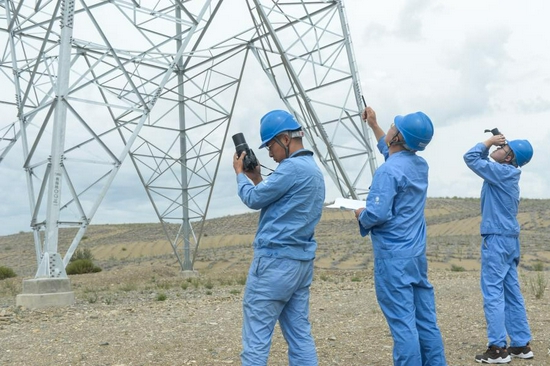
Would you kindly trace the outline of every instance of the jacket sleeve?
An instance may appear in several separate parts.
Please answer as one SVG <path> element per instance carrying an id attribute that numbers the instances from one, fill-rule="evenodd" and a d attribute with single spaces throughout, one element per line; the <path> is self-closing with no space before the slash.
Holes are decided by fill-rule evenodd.
<path id="1" fill-rule="evenodd" d="M 508 169 L 499 163 L 490 161 L 489 158 L 489 149 L 482 143 L 478 143 L 467 152 L 465 154 L 463 158 L 467 166 L 480 177 L 490 183 L 499 186 L 506 186 L 506 181 L 505 179 L 509 173 L 510 169 Z"/>
<path id="2" fill-rule="evenodd" d="M 290 189 L 295 182 L 295 174 L 292 174 L 293 165 L 289 163 L 284 164 L 280 164 L 272 174 L 264 179 L 256 186 L 250 182 L 244 173 L 237 174 L 238 194 L 244 204 L 251 209 L 261 209 L 278 200 Z"/>
<path id="3" fill-rule="evenodd" d="M 385 139 L 384 141 L 386 134 L 379 139 L 377 143 L 377 147 L 380 153 L 384 156 L 384 160 L 386 161 L 388 159 L 389 155 L 389 151 L 388 147 L 385 142 Z"/>
<path id="4" fill-rule="evenodd" d="M 382 224 L 389 220 L 393 217 L 393 209 L 394 199 L 397 193 L 397 183 L 394 178 L 380 167 L 373 180 L 366 204 L 366 209 L 362 211 L 358 218 L 360 229 L 360 234 L 365 237 L 370 231 L 374 227 Z"/>

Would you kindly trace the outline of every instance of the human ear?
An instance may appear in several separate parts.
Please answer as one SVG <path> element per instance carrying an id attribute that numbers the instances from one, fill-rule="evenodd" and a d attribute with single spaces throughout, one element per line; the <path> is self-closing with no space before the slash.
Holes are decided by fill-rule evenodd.
<path id="1" fill-rule="evenodd" d="M 292 138 L 287 134 L 285 134 L 284 137 L 287 141 L 288 142 L 284 144 L 287 146 L 289 146 L 292 141 Z"/>

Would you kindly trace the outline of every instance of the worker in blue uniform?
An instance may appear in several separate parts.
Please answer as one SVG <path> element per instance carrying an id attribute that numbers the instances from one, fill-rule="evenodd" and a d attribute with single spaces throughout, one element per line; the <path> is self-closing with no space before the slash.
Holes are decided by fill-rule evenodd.
<path id="1" fill-rule="evenodd" d="M 295 366 L 314 366 L 318 364 L 314 340 L 312 336 L 309 315 L 310 286 L 313 278 L 313 266 L 317 245 L 314 235 L 314 230 L 321 217 L 325 194 L 324 178 L 310 151 L 305 149 L 302 142 L 303 131 L 294 117 L 286 111 L 274 110 L 262 117 L 260 124 L 261 148 L 267 148 L 270 156 L 278 165 L 274 172 L 265 178 L 261 177 L 260 164 L 253 170 L 245 172 L 243 160 L 246 153 L 233 157 L 233 167 L 237 175 L 238 195 L 247 207 L 261 210 L 256 234 L 253 242 L 254 254 L 247 279 L 243 302 L 243 318 L 241 362 L 243 366 L 258 366 L 267 365 L 272 336 L 277 320 L 288 347 L 289 364 Z"/>
<path id="2" fill-rule="evenodd" d="M 480 283 L 487 329 L 488 349 L 482 354 L 476 355 L 475 360 L 480 363 L 502 364 L 510 362 L 512 357 L 530 359 L 534 356 L 529 344 L 531 337 L 523 296 L 521 292 L 517 269 L 520 259 L 520 244 L 519 239 L 520 227 L 516 218 L 520 199 L 519 181 L 522 167 L 530 161 L 533 155 L 533 148 L 527 140 L 514 140 L 508 142 L 502 134 L 497 133 L 485 141 L 477 144 L 464 154 L 464 161 L 471 170 L 484 180 L 481 192 L 481 216 L 480 233 L 482 237 L 481 250 L 481 278 Z M 494 161 L 489 160 L 489 152 L 492 146 L 497 147 L 490 155 Z M 510 346 L 507 348 L 507 336 L 510 336 Z"/>
<path id="3" fill-rule="evenodd" d="M 418 112 L 396 117 L 386 134 L 378 125 L 375 112 L 371 107 L 366 107 L 362 115 L 375 134 L 379 151 L 385 156 L 385 162 L 375 172 L 366 202 L 366 207 L 357 209 L 355 213 L 362 237 L 370 234 L 374 256 L 374 277 L 377 300 L 389 326 L 394 341 L 393 354 L 393 365 L 408 366 L 445 366 L 446 361 L 441 333 L 437 324 L 436 315 L 434 290 L 427 277 L 426 241 L 427 237 L 424 212 L 428 185 L 428 163 L 415 152 L 424 150 L 431 140 L 434 132 L 433 125 L 429 117 L 422 112 Z"/>

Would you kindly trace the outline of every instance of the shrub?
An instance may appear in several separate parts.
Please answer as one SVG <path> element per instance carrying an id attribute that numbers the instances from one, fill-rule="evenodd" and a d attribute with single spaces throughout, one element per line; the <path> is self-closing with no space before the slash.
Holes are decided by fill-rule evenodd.
<path id="1" fill-rule="evenodd" d="M 544 271 L 544 263 L 540 262 L 542 261 L 538 261 L 533 264 L 532 269 L 533 271 L 537 271 L 539 272 Z"/>
<path id="2" fill-rule="evenodd" d="M 91 259 L 79 259 L 70 262 L 66 268 L 66 273 L 69 275 L 77 274 L 94 273 L 102 271 L 102 269 L 94 264 Z"/>
<path id="3" fill-rule="evenodd" d="M 247 275 L 245 274 L 241 274 L 237 276 L 236 281 L 237 283 L 241 285 L 245 285 L 247 280 Z"/>
<path id="4" fill-rule="evenodd" d="M 464 272 L 465 270 L 465 268 L 461 266 L 458 266 L 453 264 L 451 267 L 451 271 L 456 272 Z"/>
<path id="5" fill-rule="evenodd" d="M 12 280 L 6 279 L 0 284 L 0 295 L 3 294 L 7 294 L 13 296 L 17 295 L 21 290 L 21 288 L 16 284 L 16 280 Z"/>
<path id="6" fill-rule="evenodd" d="M 121 286 L 120 287 L 121 290 L 126 292 L 135 291 L 136 291 L 138 286 L 137 285 L 136 283 L 126 283 Z"/>
<path id="7" fill-rule="evenodd" d="M 156 298 L 157 301 L 165 301 L 167 299 L 167 295 L 164 293 L 159 293 Z"/>
<path id="8" fill-rule="evenodd" d="M 87 301 L 91 304 L 96 303 L 98 299 L 98 297 L 97 293 L 93 292 L 95 293 L 93 293 L 88 296 L 87 297 Z"/>
<path id="9" fill-rule="evenodd" d="M 169 289 L 173 286 L 172 285 L 169 281 L 165 280 L 161 281 L 156 282 L 155 287 L 159 289 Z"/>
<path id="10" fill-rule="evenodd" d="M 0 280 L 3 280 L 9 278 L 15 277 L 17 276 L 15 272 L 11 268 L 3 266 L 0 266 Z"/>
<path id="11" fill-rule="evenodd" d="M 529 287 L 536 299 L 541 299 L 544 295 L 545 290 L 548 283 L 548 281 L 545 277 L 543 272 L 537 272 L 537 274 L 535 278 L 529 277 Z"/>
<path id="12" fill-rule="evenodd" d="M 90 249 L 86 248 L 82 249 L 78 249 L 74 252 L 72 258 L 71 256 L 70 262 L 85 259 L 92 261 L 93 261 L 94 258 L 92 253 Z"/>

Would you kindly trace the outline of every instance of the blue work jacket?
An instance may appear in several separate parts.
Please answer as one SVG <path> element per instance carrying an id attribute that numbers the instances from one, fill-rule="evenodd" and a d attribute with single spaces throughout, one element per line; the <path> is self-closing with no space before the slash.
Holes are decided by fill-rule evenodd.
<path id="1" fill-rule="evenodd" d="M 520 232 L 520 227 L 516 217 L 518 212 L 520 192 L 519 187 L 519 182 L 521 170 L 509 164 L 503 164 L 495 162 L 489 160 L 489 149 L 482 143 L 478 143 L 464 155 L 464 160 L 468 167 L 480 177 L 484 180 L 481 192 L 481 220 L 480 231 L 481 235 L 489 235 L 493 234 L 509 236 L 518 236 Z"/>
<path id="2" fill-rule="evenodd" d="M 311 152 L 301 149 L 279 163 L 275 171 L 255 186 L 243 173 L 237 175 L 238 194 L 245 205 L 252 209 L 261 209 L 257 232 L 253 244 L 255 257 L 262 256 L 268 256 L 301 260 L 311 260 L 315 258 L 317 243 L 314 237 L 314 230 L 321 217 L 325 194 L 325 186 L 323 174 L 315 162 Z"/>
<path id="3" fill-rule="evenodd" d="M 426 226 L 424 212 L 428 183 L 428 164 L 423 158 L 410 151 L 402 151 L 389 155 L 383 136 L 378 143 L 378 148 L 387 160 L 375 172 L 366 202 L 366 207 L 358 218 L 361 236 L 367 236 L 370 232 L 375 258 L 393 258 L 414 257 L 425 253 L 426 243 Z"/>

